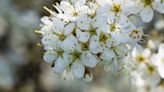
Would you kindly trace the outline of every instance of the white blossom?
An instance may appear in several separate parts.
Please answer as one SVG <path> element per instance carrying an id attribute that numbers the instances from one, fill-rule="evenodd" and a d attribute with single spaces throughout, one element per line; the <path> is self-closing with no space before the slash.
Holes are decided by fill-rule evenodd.
<path id="1" fill-rule="evenodd" d="M 78 78 L 83 79 L 89 81 L 93 80 L 93 77 L 91 69 L 94 69 L 100 62 L 104 65 L 104 69 L 110 72 L 115 75 L 119 73 L 124 70 L 128 70 L 128 66 L 130 61 L 123 62 L 127 56 L 130 57 L 129 54 L 134 47 L 138 47 L 138 42 L 142 41 L 143 30 L 139 27 L 134 24 L 129 20 L 129 16 L 137 15 L 140 14 L 143 21 L 148 22 L 152 20 L 153 14 L 153 9 L 163 13 L 163 2 L 148 0 L 134 0 L 127 4 L 128 0 L 97 0 L 92 2 L 84 0 L 70 0 L 66 1 L 62 1 L 54 5 L 54 8 L 58 11 L 56 12 L 51 10 L 45 7 L 44 7 L 52 16 L 45 16 L 40 20 L 42 21 L 40 32 L 42 36 L 42 41 L 41 41 L 45 51 L 45 53 L 43 57 L 45 61 L 52 64 L 52 69 L 58 74 L 63 76 L 64 78 L 67 73 L 72 78 Z M 146 65 L 150 56 L 150 51 L 146 49 L 145 51 L 138 52 L 135 48 L 132 53 L 132 61 L 134 60 L 135 64 L 141 62 Z M 131 6 L 134 5 L 134 7 Z"/>

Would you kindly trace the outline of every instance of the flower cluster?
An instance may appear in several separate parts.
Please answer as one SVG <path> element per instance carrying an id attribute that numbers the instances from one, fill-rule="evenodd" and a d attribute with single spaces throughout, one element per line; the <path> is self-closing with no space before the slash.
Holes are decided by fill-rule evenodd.
<path id="1" fill-rule="evenodd" d="M 57 11 L 53 11 L 45 7 L 44 7 L 50 14 L 50 16 L 45 16 L 40 20 L 44 23 L 41 24 L 41 28 L 39 31 L 42 35 L 42 42 L 45 51 L 44 58 L 45 61 L 51 63 L 54 71 L 60 75 L 72 78 L 80 78 L 88 80 L 92 80 L 93 76 L 91 72 L 100 62 L 105 63 L 105 69 L 110 71 L 113 75 L 122 69 L 121 62 L 123 58 L 127 55 L 132 48 L 139 45 L 137 43 L 141 41 L 143 34 L 142 28 L 137 27 L 129 20 L 129 16 L 137 15 L 140 14 L 143 21 L 148 22 L 151 20 L 153 15 L 152 8 L 162 13 L 163 13 L 163 1 L 157 0 L 99 0 L 91 1 L 91 2 L 84 0 L 72 0 L 70 1 L 61 1 L 60 4 L 53 5 L 56 10 Z"/>
<path id="2" fill-rule="evenodd" d="M 132 52 L 132 56 L 131 59 L 132 59 L 134 63 L 135 61 L 137 66 L 136 70 L 132 73 L 132 80 L 133 80 L 132 82 L 138 87 L 137 89 L 138 91 L 136 92 L 163 92 L 164 90 L 164 70 L 163 72 L 164 66 L 164 43 L 161 43 L 159 46 L 158 51 L 157 53 L 153 52 L 154 51 L 149 48 L 143 49 L 142 51 L 138 49 L 137 51 L 136 47 Z"/>

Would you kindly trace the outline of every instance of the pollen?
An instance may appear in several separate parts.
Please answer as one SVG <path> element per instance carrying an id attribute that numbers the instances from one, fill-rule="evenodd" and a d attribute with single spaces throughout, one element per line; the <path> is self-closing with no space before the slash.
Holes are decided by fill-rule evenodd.
<path id="1" fill-rule="evenodd" d="M 72 14 L 72 16 L 76 17 L 77 16 L 79 15 L 78 12 L 74 11 Z"/>
<path id="2" fill-rule="evenodd" d="M 149 64 L 148 69 L 149 74 L 153 74 L 155 71 L 155 67 L 150 65 Z"/>
<path id="3" fill-rule="evenodd" d="M 141 62 L 145 62 L 146 58 L 142 55 L 137 55 L 136 58 L 137 61 L 141 63 Z"/>
<path id="4" fill-rule="evenodd" d="M 105 43 L 106 42 L 109 37 L 110 39 L 110 35 L 106 35 L 102 33 L 100 35 L 100 41 Z"/>
<path id="5" fill-rule="evenodd" d="M 112 10 L 113 12 L 118 13 L 122 11 L 121 6 L 121 4 L 115 3 L 112 8 Z"/>
<path id="6" fill-rule="evenodd" d="M 115 24 L 110 24 L 110 31 L 112 32 L 116 31 L 116 27 L 117 28 Z"/>
<path id="7" fill-rule="evenodd" d="M 142 1 L 144 4 L 144 6 L 147 6 L 152 4 L 153 0 L 142 0 Z"/>

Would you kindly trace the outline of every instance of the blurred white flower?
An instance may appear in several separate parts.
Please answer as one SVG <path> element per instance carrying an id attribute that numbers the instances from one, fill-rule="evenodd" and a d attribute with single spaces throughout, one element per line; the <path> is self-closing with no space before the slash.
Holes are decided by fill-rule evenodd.
<path id="1" fill-rule="evenodd" d="M 161 13 L 164 13 L 164 3 L 162 0 L 161 2 L 154 0 L 138 0 L 139 2 L 138 1 L 138 6 L 141 8 L 140 15 L 143 21 L 145 22 L 149 22 L 153 19 L 154 13 L 153 9 Z"/>
<path id="2" fill-rule="evenodd" d="M 153 56 L 152 61 L 157 67 L 157 69 L 161 77 L 164 78 L 164 70 L 163 72 L 164 66 L 164 44 L 162 43 L 161 43 L 158 49 L 158 53 Z"/>

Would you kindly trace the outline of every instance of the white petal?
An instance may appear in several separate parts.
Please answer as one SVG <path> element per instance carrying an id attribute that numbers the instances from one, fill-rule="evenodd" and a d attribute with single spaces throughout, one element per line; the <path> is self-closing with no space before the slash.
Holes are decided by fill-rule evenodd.
<path id="1" fill-rule="evenodd" d="M 141 7 L 140 6 L 136 4 L 136 1 L 130 0 L 125 0 L 125 4 L 126 2 L 125 7 L 125 11 L 129 14 L 127 15 L 133 14 L 137 14 L 141 9 Z"/>
<path id="2" fill-rule="evenodd" d="M 93 76 L 92 73 L 88 73 L 90 74 L 85 74 L 84 79 L 85 81 L 90 82 L 93 80 Z"/>
<path id="3" fill-rule="evenodd" d="M 153 8 L 159 12 L 162 13 L 164 13 L 164 2 L 162 3 L 156 3 L 158 2 L 154 3 Z"/>
<path id="4" fill-rule="evenodd" d="M 161 43 L 159 47 L 158 52 L 162 58 L 162 55 L 164 58 L 164 43 Z"/>
<path id="5" fill-rule="evenodd" d="M 90 36 L 91 35 L 87 32 L 82 32 L 79 30 L 78 29 L 76 34 L 77 38 L 80 42 L 87 42 L 89 40 Z"/>
<path id="6" fill-rule="evenodd" d="M 58 38 L 56 35 L 48 34 L 50 35 L 47 35 L 43 36 L 42 40 L 42 44 L 46 45 L 49 44 L 56 42 Z"/>
<path id="7" fill-rule="evenodd" d="M 121 45 L 116 47 L 116 51 L 117 55 L 124 57 L 128 54 L 129 49 L 123 44 L 124 45 Z"/>
<path id="8" fill-rule="evenodd" d="M 104 69 L 105 71 L 111 73 L 109 74 L 116 75 L 118 72 L 118 68 L 120 67 L 116 67 L 118 66 L 114 63 L 118 61 L 114 61 L 112 60 L 111 62 L 107 62 L 104 67 Z"/>
<path id="9" fill-rule="evenodd" d="M 56 52 L 54 51 L 49 51 L 45 52 L 45 53 L 43 57 L 46 62 L 53 62 L 57 57 Z"/>
<path id="10" fill-rule="evenodd" d="M 78 43 L 78 40 L 76 39 L 77 38 L 71 35 L 70 35 L 63 41 L 64 47 L 64 51 L 71 52 L 69 51 L 74 51 L 74 50 L 76 47 Z"/>
<path id="11" fill-rule="evenodd" d="M 86 2 L 86 0 L 74 0 L 78 2 L 77 3 L 81 6 L 83 6 Z"/>
<path id="12" fill-rule="evenodd" d="M 102 52 L 103 48 L 101 47 L 99 43 L 99 39 L 98 36 L 92 36 L 90 40 L 89 50 L 93 53 L 96 54 L 100 52 Z"/>
<path id="13" fill-rule="evenodd" d="M 106 61 L 108 61 L 112 60 L 112 59 L 115 55 L 113 51 L 114 50 L 106 49 L 105 49 L 100 57 L 102 59 Z"/>
<path id="14" fill-rule="evenodd" d="M 134 48 L 132 51 L 132 57 L 136 57 L 139 53 L 140 54 L 138 50 L 136 49 L 138 48 Z"/>
<path id="15" fill-rule="evenodd" d="M 64 53 L 63 56 L 64 66 L 67 67 L 71 62 L 71 57 L 69 53 Z"/>
<path id="16" fill-rule="evenodd" d="M 97 3 L 102 6 L 108 3 L 108 0 L 96 0 Z"/>
<path id="17" fill-rule="evenodd" d="M 145 49 L 142 54 L 146 57 L 149 58 L 151 54 L 151 53 L 150 49 Z"/>
<path id="18" fill-rule="evenodd" d="M 84 76 L 85 70 L 84 66 L 81 64 L 77 62 L 76 62 L 74 63 L 73 64 L 72 69 L 73 75 L 77 78 L 82 78 Z"/>
<path id="19" fill-rule="evenodd" d="M 61 7 L 60 7 L 64 12 L 65 13 L 69 14 L 70 13 L 74 10 L 73 6 L 68 2 L 66 1 L 62 1 L 60 4 Z"/>
<path id="20" fill-rule="evenodd" d="M 41 18 L 41 21 L 46 25 L 52 25 L 52 21 L 50 21 L 50 19 L 46 16 L 45 16 Z"/>
<path id="21" fill-rule="evenodd" d="M 161 66 L 157 68 L 159 73 L 162 78 L 164 78 L 164 73 L 163 69 L 164 71 L 164 66 Z"/>
<path id="22" fill-rule="evenodd" d="M 120 43 L 116 42 L 118 41 L 112 38 L 110 40 L 109 38 L 106 42 L 106 44 L 109 48 L 112 47 L 116 46 Z"/>
<path id="23" fill-rule="evenodd" d="M 109 26 L 106 22 L 106 24 L 103 24 L 97 28 L 102 32 L 109 33 Z"/>
<path id="24" fill-rule="evenodd" d="M 88 67 L 93 68 L 97 65 L 98 61 L 96 57 L 96 56 L 93 55 L 89 52 L 84 53 L 85 55 L 83 57 L 83 61 L 84 65 Z"/>
<path id="25" fill-rule="evenodd" d="M 101 15 L 98 15 L 95 17 L 94 18 L 92 21 L 92 26 L 96 28 L 96 27 L 101 26 L 102 26 L 102 25 L 107 23 L 107 21 L 106 17 Z"/>
<path id="26" fill-rule="evenodd" d="M 86 2 L 86 0 L 68 0 L 70 1 L 72 5 L 77 5 L 78 3 L 79 6 L 83 6 Z"/>
<path id="27" fill-rule="evenodd" d="M 54 65 L 53 69 L 56 73 L 60 73 L 64 71 L 65 67 L 65 65 L 63 59 L 61 57 L 57 57 L 59 58 L 55 61 L 55 67 Z"/>
<path id="28" fill-rule="evenodd" d="M 78 8 L 76 9 L 78 9 L 80 14 L 78 15 L 84 15 L 88 14 L 90 8 L 86 5 L 82 5 L 84 6 L 78 6 Z"/>
<path id="29" fill-rule="evenodd" d="M 153 18 L 153 11 L 151 7 L 148 6 L 144 8 L 140 13 L 140 15 L 143 21 L 146 22 L 150 22 Z"/>
<path id="30" fill-rule="evenodd" d="M 83 30 L 88 30 L 90 28 L 91 18 L 90 20 L 87 16 L 84 16 L 80 17 L 77 21 L 77 27 L 78 27 Z"/>
<path id="31" fill-rule="evenodd" d="M 42 35 L 52 34 L 53 30 L 52 32 L 51 27 L 47 26 L 45 26 L 41 28 L 40 31 L 43 32 Z"/>
<path id="32" fill-rule="evenodd" d="M 65 23 L 59 19 L 55 18 L 53 18 L 53 23 L 52 27 L 54 32 L 58 34 L 62 34 L 63 32 Z"/>
<path id="33" fill-rule="evenodd" d="M 73 23 L 71 23 L 67 25 L 64 30 L 64 34 L 67 35 L 71 34 L 74 30 L 75 28 L 75 24 Z"/>

